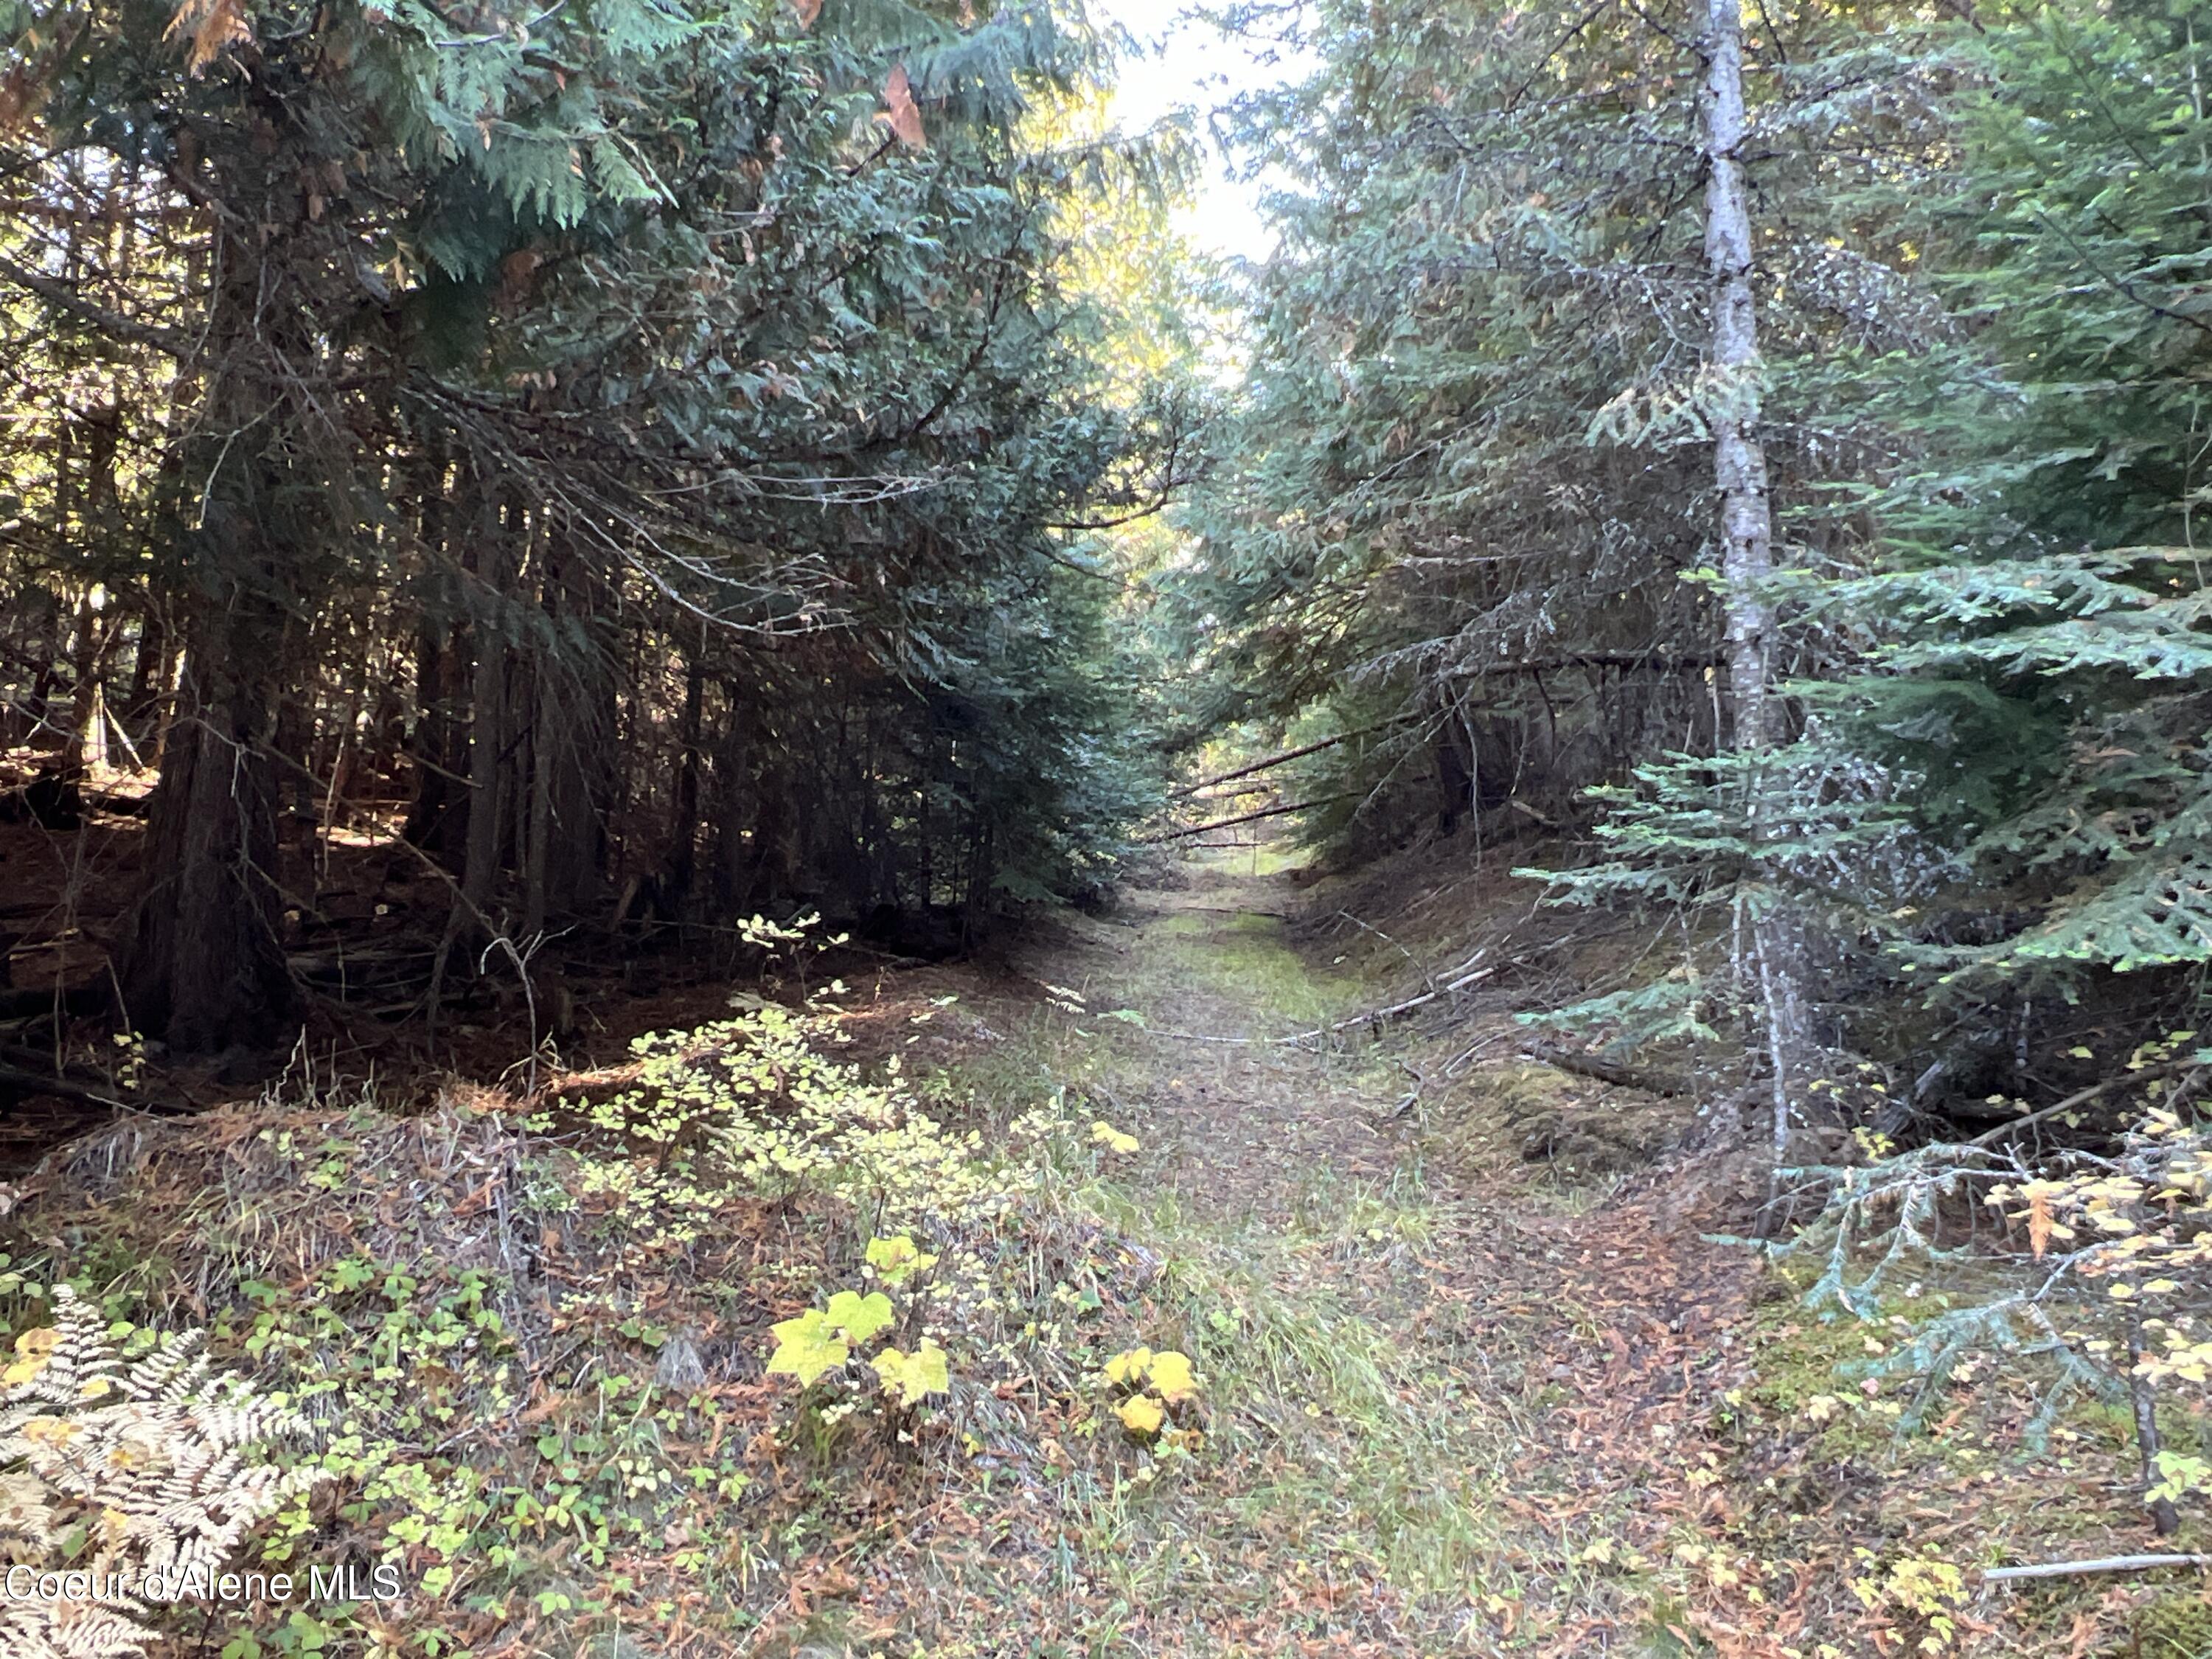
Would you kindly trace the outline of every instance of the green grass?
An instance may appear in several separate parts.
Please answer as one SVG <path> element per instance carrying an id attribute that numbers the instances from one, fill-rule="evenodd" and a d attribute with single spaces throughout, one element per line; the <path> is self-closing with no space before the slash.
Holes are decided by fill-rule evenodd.
<path id="1" fill-rule="evenodd" d="M 1190 1353 L 1203 1376 L 1209 1438 L 1194 1464 L 1144 1482 L 1073 1475 L 1060 1498 L 1078 1524 L 1070 1545 L 1085 1571 L 1149 1619 L 1188 1632 L 1224 1609 L 1267 1614 L 1297 1573 L 1384 1584 L 1406 1601 L 1466 1613 L 1474 1588 L 1498 1571 L 1499 1526 L 1492 1509 L 1517 1438 L 1510 1415 L 1476 1409 L 1408 1337 L 1403 1322 L 1420 1310 L 1404 1295 L 1376 1296 L 1374 1279 L 1437 1233 L 1436 1202 L 1413 1164 L 1368 1179 L 1324 1162 L 1285 1174 L 1283 1201 L 1262 1218 L 1182 1199 L 1141 1173 L 1101 1181 L 1069 1170 L 1054 1201 L 1127 1237 L 1162 1261 L 1141 1341 Z M 1121 983 L 1085 989 L 1095 1007 L 1130 1005 L 1154 1024 L 1210 1017 L 1218 1035 L 1266 1034 L 1341 1018 L 1366 992 L 1356 974 L 1331 972 L 1299 954 L 1279 917 L 1209 910 L 1176 913 L 1152 924 Z M 1103 1101 L 1130 1103 L 1118 1125 L 1147 1135 L 1136 1101 L 1158 1097 L 1172 1080 L 1207 1084 L 1231 1114 L 1243 1090 L 1340 1088 L 1386 1105 L 1404 1079 L 1361 1056 L 1183 1046 L 1128 1026 L 1048 1015 L 963 1068 L 964 1080 L 981 1092 L 1050 1079 Z"/>

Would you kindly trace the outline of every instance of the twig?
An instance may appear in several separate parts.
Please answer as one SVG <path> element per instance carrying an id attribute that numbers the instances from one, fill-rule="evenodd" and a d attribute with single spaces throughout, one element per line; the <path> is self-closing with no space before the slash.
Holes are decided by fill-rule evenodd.
<path id="1" fill-rule="evenodd" d="M 2139 1310 L 2130 1303 L 2127 1317 L 2127 1344 L 2130 1360 L 2130 1390 L 2146 1494 L 2155 1532 L 2161 1538 L 2170 1538 L 2179 1528 L 2176 1507 L 2168 1497 L 2148 1498 L 2147 1494 L 2159 1485 L 2158 1457 L 2160 1450 L 2154 1384 L 2142 1371 L 2144 1351 L 2142 1319 Z"/>
<path id="2" fill-rule="evenodd" d="M 1964 1143 L 1970 1146 L 1991 1146 L 2016 1129 L 2060 1115 L 2081 1107 L 2118 1087 L 2155 1075 L 2167 1067 L 2118 1073 L 2069 1097 L 2057 1103 L 2008 1121 Z"/>
<path id="3" fill-rule="evenodd" d="M 2093 1573 L 2142 1571 L 2172 1567 L 2212 1567 L 2212 1554 L 2193 1553 L 2190 1554 L 2150 1554 L 2112 1557 L 2072 1562 L 2057 1562 L 1984 1570 L 1982 1580 L 1985 1583 Z"/>

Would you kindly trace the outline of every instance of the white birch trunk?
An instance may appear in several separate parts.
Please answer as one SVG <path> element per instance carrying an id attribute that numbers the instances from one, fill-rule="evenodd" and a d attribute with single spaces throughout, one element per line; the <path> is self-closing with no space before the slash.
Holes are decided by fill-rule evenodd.
<path id="1" fill-rule="evenodd" d="M 1703 114 L 1706 167 L 1705 246 L 1712 295 L 1709 417 L 1713 433 L 1727 609 L 1726 647 L 1733 738 L 1738 751 L 1757 751 L 1782 739 L 1779 710 L 1772 696 L 1775 623 L 1772 604 L 1765 591 L 1773 567 L 1772 526 L 1766 465 L 1759 433 L 1760 399 L 1758 321 L 1752 283 L 1753 238 L 1741 152 L 1747 130 L 1741 0 L 1708 0 Z M 1792 1102 L 1809 1053 L 1802 931 L 1792 916 L 1771 914 L 1751 918 L 1749 974 L 1762 1005 L 1773 1089 L 1773 1142 L 1778 1162 L 1784 1158 L 1792 1125 Z"/>

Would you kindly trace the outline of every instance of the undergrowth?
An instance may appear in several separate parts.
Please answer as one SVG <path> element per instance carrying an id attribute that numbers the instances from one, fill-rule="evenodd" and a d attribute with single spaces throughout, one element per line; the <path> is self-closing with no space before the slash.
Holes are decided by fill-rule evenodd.
<path id="1" fill-rule="evenodd" d="M 314 1433 L 289 1478 L 304 1486 L 251 1546 L 258 1566 L 397 1568 L 393 1597 L 295 1595 L 286 1602 L 165 1614 L 173 1642 L 216 1633 L 231 1659 L 276 1652 L 374 1656 L 594 1652 L 641 1624 L 706 1644 L 769 1637 L 782 1615 L 848 1580 L 851 1549 L 1041 1459 L 1032 1419 L 1048 1411 L 1091 1449 L 1092 1465 L 1155 1480 L 1191 1458 L 1203 1435 L 1126 1426 L 1113 1410 L 1106 1362 L 1147 1332 L 1135 1318 L 1152 1268 L 1065 1195 L 1114 1152 L 1048 1101 L 984 1136 L 926 1112 L 893 1058 L 870 1074 L 838 1057 L 835 1018 L 760 1009 L 693 1032 L 641 1038 L 629 1085 L 523 1118 L 495 1096 L 458 1089 L 433 1114 L 397 1121 L 364 1098 L 265 1102 L 189 1126 L 141 1125 L 78 1146 L 19 1210 L 6 1318 L 19 1336 L 46 1323 L 46 1282 L 82 1295 L 122 1327 L 187 1322 Z M 1196 1424 L 1200 1371 L 1174 1406 Z M 811 1345 L 806 1365 L 787 1364 L 795 1332 Z"/>
<path id="2" fill-rule="evenodd" d="M 1302 957 L 1278 918 L 1196 906 L 976 1019 L 950 994 L 856 1017 L 751 1006 L 707 1027 L 642 1038 L 624 1074 L 532 1106 L 457 1085 L 425 1115 L 394 1119 L 366 1097 L 305 1089 L 188 1124 L 134 1123 L 70 1148 L 8 1217 L 0 1310 L 19 1333 L 47 1325 L 40 1285 L 66 1283 L 130 1342 L 185 1324 L 309 1435 L 274 1454 L 306 1486 L 252 1540 L 250 1565 L 391 1570 L 399 1594 L 155 1613 L 170 1653 L 385 1659 L 788 1656 L 1518 1655 L 1826 1659 L 2024 1650 L 2202 1659 L 2200 1605 L 2185 1589 L 2039 1585 L 1998 1601 L 1967 1589 L 1989 1564 L 2122 1547 L 2141 1536 L 2127 1413 L 2094 1389 L 2050 1404 L 2048 1352 L 1943 1350 L 1963 1318 L 2012 1292 L 2001 1260 L 1887 1253 L 1880 1227 L 1757 1267 L 1741 1250 L 1659 1227 L 1635 1190 L 1559 1138 L 1598 1109 L 1553 1073 L 1508 1061 L 1402 1117 L 1403 1055 L 1364 1030 L 1311 1048 L 1236 1041 L 1346 1017 L 1363 981 Z M 2150 1304 L 2173 1452 L 2195 1456 L 2179 1386 L 2201 1357 L 2193 1287 L 2166 1250 L 2133 1276 Z M 2147 1193 L 2086 1184 L 2004 1200 L 2016 1228 L 2067 1227 Z M 927 1075 L 907 1064 L 915 1036 L 964 1022 L 986 1033 Z M 1855 1175 L 1862 1201 L 1898 1172 Z"/>

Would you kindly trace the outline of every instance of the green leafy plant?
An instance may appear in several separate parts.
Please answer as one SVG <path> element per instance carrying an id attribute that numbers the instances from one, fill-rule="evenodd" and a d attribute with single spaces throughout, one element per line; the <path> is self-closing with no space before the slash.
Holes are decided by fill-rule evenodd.
<path id="1" fill-rule="evenodd" d="M 949 1393 L 951 1383 L 948 1358 L 944 1350 L 931 1340 L 924 1338 L 915 1352 L 909 1355 L 896 1346 L 888 1346 L 870 1360 L 888 1394 L 902 1407 L 912 1407 L 929 1395 Z"/>
<path id="2" fill-rule="evenodd" d="M 1890 1622 L 1894 1634 L 1913 1640 L 1917 1651 L 1936 1655 L 1952 1644 L 1958 1633 L 1957 1615 L 1970 1600 L 1963 1571 L 1930 1549 L 1885 1562 L 1872 1551 L 1863 1547 L 1853 1552 L 1869 1570 L 1850 1583 L 1854 1593 L 1869 1611 Z"/>
<path id="3" fill-rule="evenodd" d="M 891 1324 L 896 1316 L 888 1297 L 878 1291 L 862 1295 L 842 1290 L 832 1296 L 826 1309 L 811 1310 L 771 1328 L 777 1342 L 766 1366 L 769 1373 L 792 1375 L 804 1386 L 811 1386 L 824 1373 L 845 1365 L 854 1349 Z"/>
<path id="4" fill-rule="evenodd" d="M 890 1239 L 872 1238 L 866 1248 L 864 1260 L 884 1284 L 896 1287 L 934 1266 L 939 1259 L 935 1254 L 921 1251 L 909 1237 L 900 1235 Z"/>

